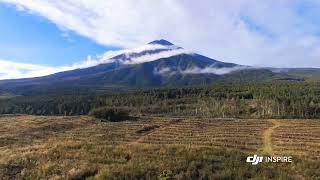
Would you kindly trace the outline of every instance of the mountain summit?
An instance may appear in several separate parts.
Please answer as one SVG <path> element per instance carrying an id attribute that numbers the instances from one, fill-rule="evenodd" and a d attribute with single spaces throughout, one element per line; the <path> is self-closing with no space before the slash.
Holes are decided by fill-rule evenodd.
<path id="1" fill-rule="evenodd" d="M 166 40 L 162 39 L 158 40 L 157 40 L 147 43 L 150 44 L 155 44 L 159 45 L 170 46 L 174 45 L 174 44 Z"/>
<path id="2" fill-rule="evenodd" d="M 178 54 L 187 53 L 187 51 L 180 47 L 176 46 L 170 42 L 162 39 L 160 40 L 156 40 L 149 43 L 145 45 L 135 48 L 127 50 L 126 50 L 122 53 L 111 58 L 111 60 L 113 60 L 123 64 L 137 64 L 157 60 L 161 58 L 168 57 Z"/>

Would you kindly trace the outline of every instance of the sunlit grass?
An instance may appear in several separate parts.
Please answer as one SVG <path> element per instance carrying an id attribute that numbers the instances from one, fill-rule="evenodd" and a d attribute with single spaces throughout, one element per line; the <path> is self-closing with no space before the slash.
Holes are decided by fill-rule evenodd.
<path id="1" fill-rule="evenodd" d="M 274 129 L 271 142 L 275 145 L 273 150 L 278 153 L 284 153 L 289 149 L 294 157 L 294 164 L 262 164 L 258 166 L 253 166 L 245 162 L 247 156 L 258 152 L 263 144 L 262 133 L 273 125 L 270 120 L 240 120 L 196 119 L 161 117 L 157 118 L 145 117 L 137 121 L 109 122 L 101 122 L 86 116 L 74 117 L 10 116 L 0 117 L 0 174 L 3 179 L 40 179 L 83 179 L 87 178 L 104 179 L 155 179 L 166 176 L 178 179 L 239 179 L 243 178 L 264 179 L 290 178 L 297 179 L 304 177 L 309 178 L 319 177 L 320 168 L 316 143 L 320 138 L 317 134 L 320 128 L 320 122 L 316 120 L 310 121 L 297 120 L 280 122 L 287 125 Z M 309 143 L 314 146 L 305 151 L 306 155 L 313 158 L 313 161 L 301 155 L 299 148 L 301 143 Z M 297 143 L 291 143 L 287 140 L 292 132 L 297 134 L 291 138 Z M 279 143 L 282 137 L 287 143 L 281 145 L 285 150 L 280 149 Z M 286 130 L 294 127 L 290 125 L 291 121 L 298 126 L 294 131 Z"/>

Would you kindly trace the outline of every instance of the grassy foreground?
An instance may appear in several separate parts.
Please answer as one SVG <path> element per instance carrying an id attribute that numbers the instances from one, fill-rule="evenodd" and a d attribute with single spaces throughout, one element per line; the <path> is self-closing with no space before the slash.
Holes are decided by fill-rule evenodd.
<path id="1" fill-rule="evenodd" d="M 162 117 L 145 117 L 135 121 L 111 122 L 101 122 L 86 116 L 72 117 L 16 116 L 1 116 L 0 121 L 0 173 L 1 179 L 249 179 L 320 179 L 320 120 L 253 120 L 223 119 L 197 119 Z M 255 166 L 245 162 L 247 155 L 260 154 L 293 155 L 293 163 L 262 163 Z"/>

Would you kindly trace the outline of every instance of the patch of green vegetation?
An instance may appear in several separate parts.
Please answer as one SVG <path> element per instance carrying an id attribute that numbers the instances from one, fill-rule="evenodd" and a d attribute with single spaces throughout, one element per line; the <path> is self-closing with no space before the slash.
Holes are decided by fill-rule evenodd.
<path id="1" fill-rule="evenodd" d="M 128 120 L 130 119 L 129 113 L 123 109 L 116 108 L 100 107 L 101 108 L 94 109 L 89 112 L 89 115 L 96 118 L 103 119 L 109 121 L 114 121 L 112 122 Z"/>
<path id="2" fill-rule="evenodd" d="M 140 115 L 159 115 L 182 116 L 214 117 L 265 118 L 320 118 L 320 84 L 316 82 L 280 82 L 258 83 L 246 83 L 218 84 L 213 86 L 178 88 L 165 88 L 143 91 L 116 94 L 98 95 L 77 95 L 55 96 L 22 96 L 9 99 L 4 99 L 0 100 L 0 114 L 21 114 L 44 115 L 87 115 L 91 110 L 102 107 L 110 107 L 123 109 L 127 109 L 131 114 Z"/>

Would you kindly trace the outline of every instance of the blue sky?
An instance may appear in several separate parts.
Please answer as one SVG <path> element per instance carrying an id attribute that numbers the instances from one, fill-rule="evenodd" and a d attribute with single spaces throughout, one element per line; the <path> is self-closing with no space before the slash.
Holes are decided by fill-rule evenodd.
<path id="1" fill-rule="evenodd" d="M 100 62 L 99 57 L 105 54 L 116 54 L 117 50 L 128 49 L 139 46 L 156 39 L 165 39 L 194 52 L 222 61 L 252 66 L 285 67 L 320 67 L 320 0 L 283 0 L 279 1 L 269 0 L 198 0 L 165 0 L 161 1 L 139 0 L 94 0 L 90 1 L 74 0 L 53 1 L 49 0 L 0 0 L 0 79 L 36 76 L 76 68 L 83 68 L 94 65 Z M 86 58 L 90 55 L 97 58 L 93 60 Z"/>
<path id="2" fill-rule="evenodd" d="M 17 11 L 16 7 L 0 3 L 0 25 L 1 29 L 0 38 L 0 59 L 13 60 L 16 62 L 36 64 L 38 65 L 59 66 L 74 63 L 86 59 L 88 55 L 93 55 L 91 56 L 99 55 L 109 50 L 113 50 L 120 49 L 111 46 L 101 45 L 86 37 L 80 36 L 73 32 L 59 28 L 54 24 L 42 17 L 34 15 L 21 11 Z"/>

